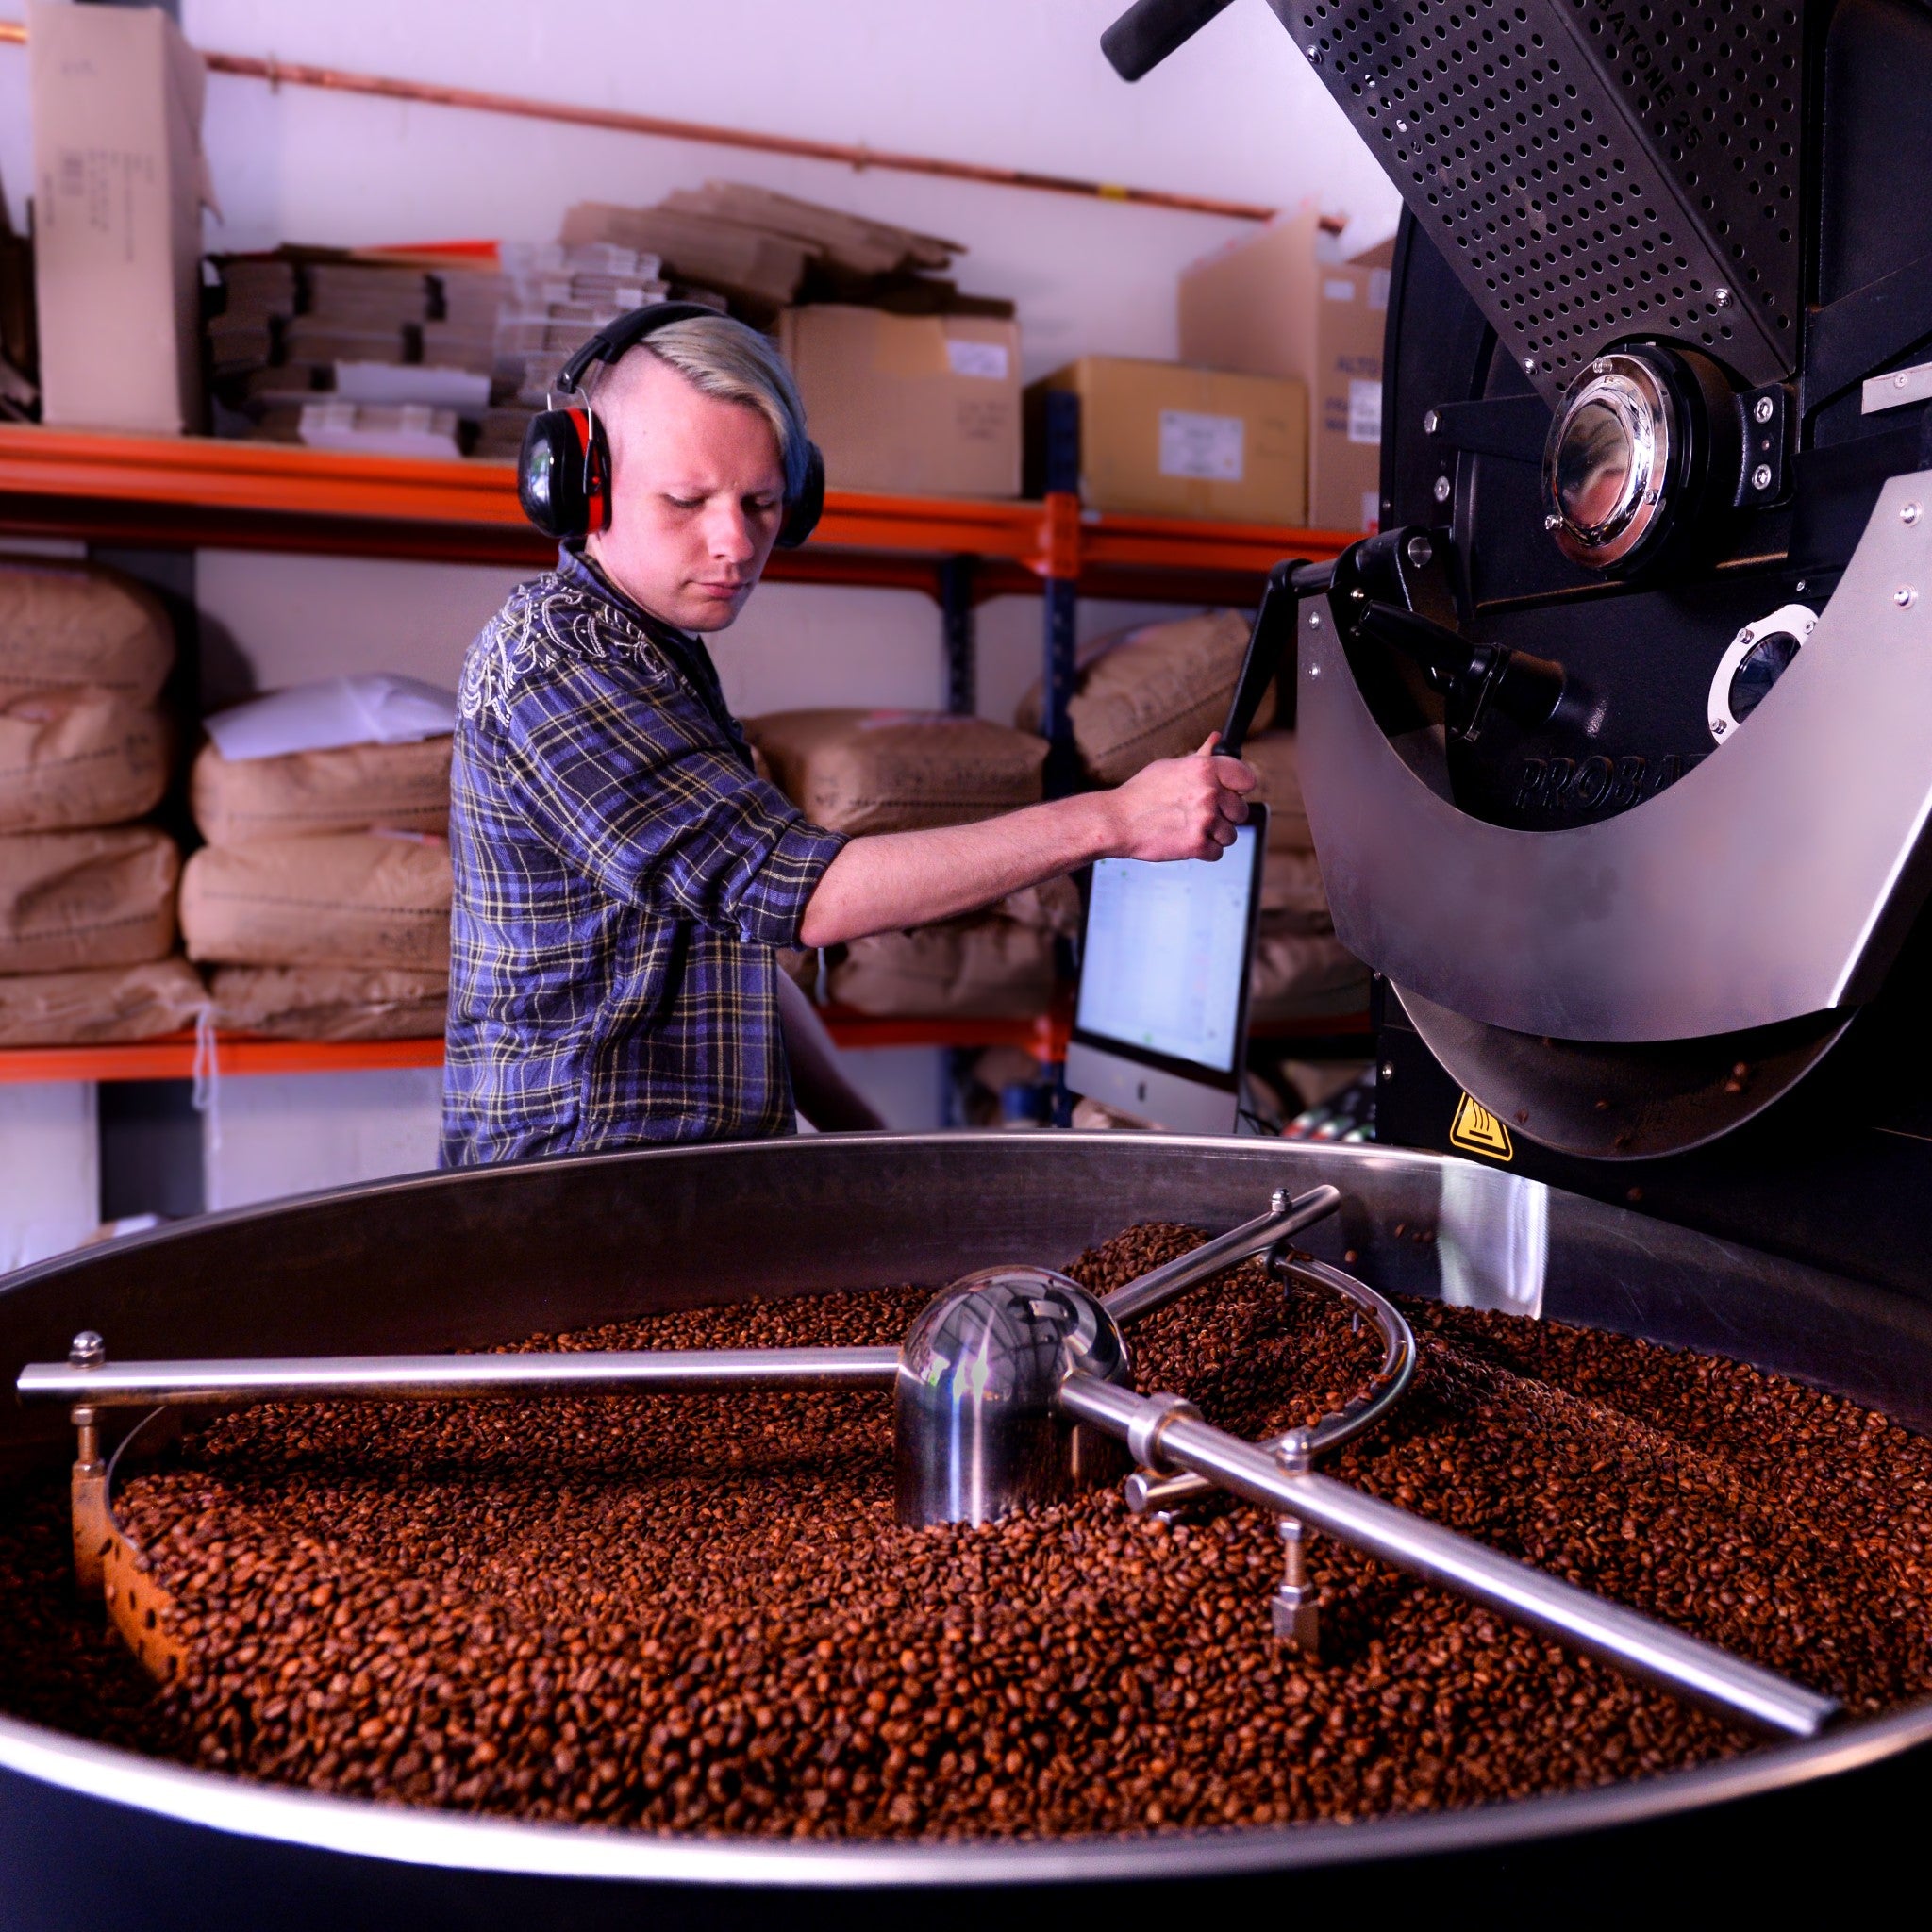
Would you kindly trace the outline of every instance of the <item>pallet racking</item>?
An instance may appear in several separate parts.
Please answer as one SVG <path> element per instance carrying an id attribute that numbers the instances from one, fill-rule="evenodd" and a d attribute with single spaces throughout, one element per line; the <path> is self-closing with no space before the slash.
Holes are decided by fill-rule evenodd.
<path id="1" fill-rule="evenodd" d="M 0 536 L 78 540 L 98 550 L 192 553 L 203 546 L 541 567 L 555 552 L 522 518 L 510 465 L 469 460 L 438 461 L 324 453 L 283 444 L 195 438 L 151 438 L 24 425 L 0 425 Z M 1079 596 L 1253 604 L 1268 570 L 1284 557 L 1328 558 L 1353 541 L 1352 534 L 1085 512 L 1073 490 L 1071 418 L 1057 423 L 1050 480 L 1066 485 L 1035 501 L 909 498 L 832 491 L 817 536 L 802 550 L 774 555 L 771 580 L 923 590 L 939 605 L 950 709 L 974 709 L 974 608 L 989 597 L 1027 591 L 1042 596 L 1042 670 L 1053 769 L 1064 773 L 1071 742 L 1064 706 L 1074 676 L 1074 619 Z M 1009 1020 L 881 1019 L 834 1012 L 827 1017 L 842 1045 L 1021 1046 L 1048 1063 L 1063 1056 L 1064 1024 L 1051 1017 Z M 184 1037 L 121 1046 L 0 1050 L 0 1081 L 183 1079 L 192 1072 L 193 1041 Z M 440 1064 L 441 1041 L 292 1042 L 224 1036 L 218 1051 L 223 1074 L 345 1071 Z M 1308 1030 L 1327 1036 L 1357 1029 L 1327 1021 Z"/>

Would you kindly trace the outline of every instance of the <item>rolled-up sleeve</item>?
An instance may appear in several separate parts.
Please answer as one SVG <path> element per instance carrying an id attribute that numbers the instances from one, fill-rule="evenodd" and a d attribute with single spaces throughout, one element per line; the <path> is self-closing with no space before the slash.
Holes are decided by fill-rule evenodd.
<path id="1" fill-rule="evenodd" d="M 575 662 L 520 685 L 503 725 L 502 749 L 507 776 L 541 835 L 605 892 L 628 903 L 658 906 L 751 944 L 795 946 L 805 908 L 845 838 L 809 823 L 777 789 L 756 776 L 677 676 L 647 648 L 620 661 Z"/>

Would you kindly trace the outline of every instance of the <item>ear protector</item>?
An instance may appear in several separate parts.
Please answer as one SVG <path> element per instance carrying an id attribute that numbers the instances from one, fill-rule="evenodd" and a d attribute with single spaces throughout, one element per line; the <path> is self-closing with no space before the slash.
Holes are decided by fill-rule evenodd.
<path id="1" fill-rule="evenodd" d="M 562 541 L 609 526 L 611 511 L 611 468 L 607 434 L 581 385 L 594 363 L 609 365 L 658 330 L 676 323 L 716 316 L 717 310 L 692 302 L 663 302 L 631 311 L 592 335 L 571 358 L 558 379 L 567 405 L 534 415 L 525 430 L 518 465 L 518 496 L 525 515 L 541 532 Z M 791 549 L 805 543 L 822 516 L 824 490 L 824 460 L 816 443 L 807 443 L 807 475 L 798 494 L 787 503 L 776 544 Z"/>

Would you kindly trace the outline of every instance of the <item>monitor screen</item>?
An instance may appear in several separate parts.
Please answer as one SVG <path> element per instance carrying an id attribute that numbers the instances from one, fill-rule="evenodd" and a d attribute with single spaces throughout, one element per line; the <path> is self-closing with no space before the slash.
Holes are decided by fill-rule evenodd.
<path id="1" fill-rule="evenodd" d="M 1176 1062 L 1233 1078 L 1241 1046 L 1242 1021 L 1262 850 L 1262 825 L 1252 822 L 1238 827 L 1236 841 L 1219 861 L 1153 862 L 1108 858 L 1093 867 L 1074 1024 L 1077 1035 L 1156 1059 Z"/>

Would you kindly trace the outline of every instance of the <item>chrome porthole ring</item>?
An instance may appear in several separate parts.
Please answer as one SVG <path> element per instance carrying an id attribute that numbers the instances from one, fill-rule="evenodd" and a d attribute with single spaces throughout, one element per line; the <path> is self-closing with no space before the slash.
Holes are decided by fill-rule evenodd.
<path id="1" fill-rule="evenodd" d="M 1596 358 L 1573 382 L 1559 405 L 1546 442 L 1543 465 L 1544 524 L 1559 548 L 1572 561 L 1591 569 L 1607 569 L 1627 559 L 1664 525 L 1668 479 L 1682 434 L 1672 396 L 1659 372 L 1640 355 L 1613 352 Z"/>

